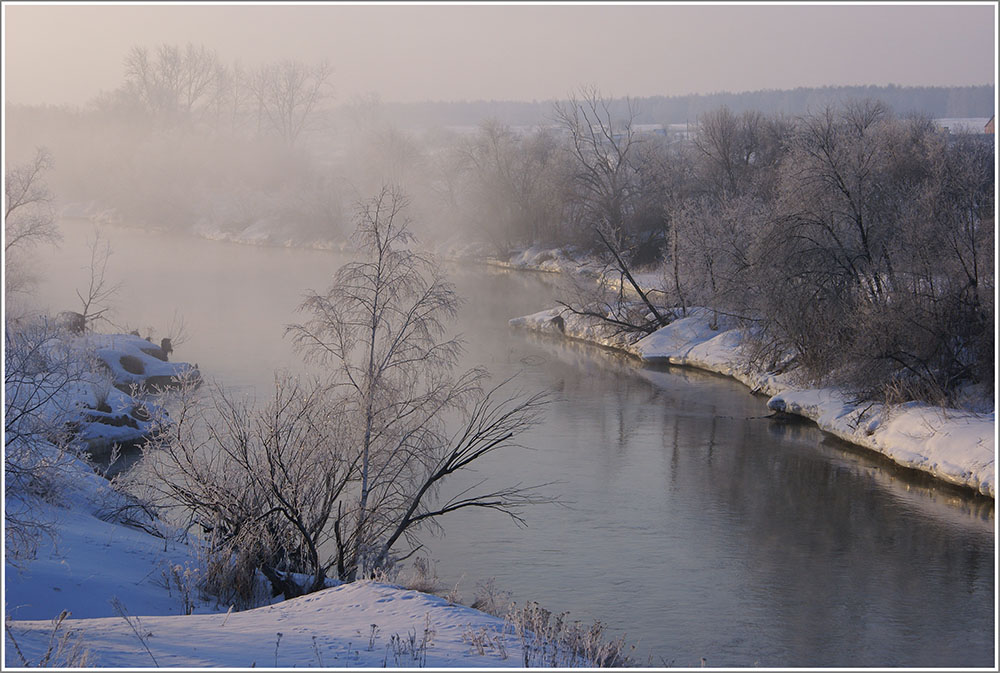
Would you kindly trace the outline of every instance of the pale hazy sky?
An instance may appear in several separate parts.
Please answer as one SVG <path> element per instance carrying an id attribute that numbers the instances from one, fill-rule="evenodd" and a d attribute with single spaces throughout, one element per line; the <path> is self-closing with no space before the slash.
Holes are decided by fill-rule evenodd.
<path id="1" fill-rule="evenodd" d="M 962 5 L 638 5 L 335 5 L 59 5 L 35 3 L 4 3 L 4 98 L 13 102 L 79 104 L 122 83 L 122 60 L 129 46 L 195 42 L 215 48 L 224 61 L 240 60 L 246 65 L 289 57 L 311 62 L 326 59 L 334 66 L 333 86 L 339 102 L 374 92 L 385 101 L 500 99 L 526 100 L 563 98 L 581 85 L 595 85 L 606 95 L 650 96 L 848 84 L 949 85 L 994 84 L 996 68 L 995 4 Z"/>

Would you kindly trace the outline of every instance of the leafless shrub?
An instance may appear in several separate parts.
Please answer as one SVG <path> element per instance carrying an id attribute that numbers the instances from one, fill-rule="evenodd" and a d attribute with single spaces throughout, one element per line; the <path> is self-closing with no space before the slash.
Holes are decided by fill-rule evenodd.
<path id="1" fill-rule="evenodd" d="M 401 584 L 406 588 L 424 593 L 433 594 L 437 593 L 441 587 L 441 581 L 437 574 L 435 563 L 424 557 L 418 557 L 413 560 L 410 572 L 403 575 Z"/>
<path id="2" fill-rule="evenodd" d="M 495 577 L 488 578 L 488 580 L 477 582 L 476 586 L 475 599 L 470 607 L 495 616 L 504 617 L 509 612 L 512 601 L 512 593 L 497 587 Z"/>
<path id="3" fill-rule="evenodd" d="M 115 491 L 117 497 L 106 500 L 97 511 L 98 516 L 104 521 L 116 523 L 140 530 L 150 535 L 165 540 L 180 540 L 185 536 L 182 531 L 162 520 L 159 509 L 147 502 L 141 500 L 126 492 L 125 480 L 122 475 L 118 475 L 111 480 L 112 487 Z"/>
<path id="4" fill-rule="evenodd" d="M 198 588 L 201 584 L 200 571 L 199 567 L 193 567 L 187 560 L 183 565 L 166 562 L 161 569 L 161 583 L 172 597 L 176 591 L 177 596 L 181 603 L 183 615 L 190 615 L 194 612 L 198 595 Z"/>
<path id="5" fill-rule="evenodd" d="M 9 613 L 5 619 L 5 631 L 22 665 L 27 668 L 71 668 L 92 666 L 91 653 L 84 645 L 83 639 L 72 630 L 68 629 L 63 630 L 66 620 L 71 614 L 65 610 L 52 620 L 52 629 L 50 633 L 47 648 L 38 661 L 29 661 L 25 656 L 16 640 L 12 626 L 13 621 Z"/>
<path id="6" fill-rule="evenodd" d="M 265 580 L 258 570 L 259 561 L 252 556 L 252 550 L 258 547 L 258 540 L 251 544 L 245 544 L 236 538 L 224 544 L 209 542 L 199 546 L 199 590 L 205 594 L 214 597 L 217 605 L 230 605 L 232 609 L 239 610 L 251 609 L 265 604 L 269 596 Z M 250 535 L 254 534 L 250 528 L 242 535 Z"/>
<path id="7" fill-rule="evenodd" d="M 89 368 L 86 356 L 71 348 L 64 332 L 46 318 L 14 325 L 9 320 L 5 325 L 4 377 L 5 383 L 4 414 L 5 545 L 12 558 L 31 557 L 34 553 L 40 536 L 51 532 L 50 527 L 34 513 L 33 498 L 57 503 L 63 490 L 58 485 L 65 471 L 75 459 L 72 452 L 73 436 L 71 423 L 77 418 L 77 410 L 70 404 L 76 387 L 84 386 Z"/>
<path id="8" fill-rule="evenodd" d="M 195 391 L 197 380 L 183 381 L 171 397 L 169 418 L 164 418 L 164 430 L 154 437 L 143 461 L 129 477 L 131 490 L 148 500 L 192 518 L 208 533 L 208 542 L 216 555 L 209 581 L 215 587 L 209 592 L 245 602 L 253 597 L 250 566 L 258 568 L 275 586 L 276 592 L 291 597 L 302 592 L 288 572 L 308 572 L 312 577 L 309 591 L 323 588 L 329 567 L 319 555 L 319 546 L 333 535 L 330 524 L 337 500 L 351 479 L 350 465 L 339 451 L 345 437 L 338 416 L 321 406 L 323 387 L 303 384 L 288 377 L 277 377 L 273 401 L 258 410 L 252 401 L 214 387 L 205 403 Z"/>
<path id="9" fill-rule="evenodd" d="M 513 606 L 505 619 L 505 625 L 521 642 L 523 667 L 608 667 L 617 668 L 632 665 L 632 661 L 626 653 L 635 649 L 626 647 L 624 634 L 617 639 L 605 641 L 605 626 L 597 620 L 587 628 L 580 621 L 571 622 L 567 621 L 568 612 L 556 615 L 532 601 L 522 607 Z"/>
<path id="10" fill-rule="evenodd" d="M 383 662 L 383 667 L 388 666 L 388 656 L 392 654 L 395 667 L 425 668 L 426 664 L 427 650 L 432 645 L 436 631 L 431 627 L 429 612 L 425 617 L 425 622 L 422 632 L 419 636 L 416 628 L 410 629 L 404 637 L 399 634 L 392 634 L 386 646 L 386 652 Z"/>
<path id="11" fill-rule="evenodd" d="M 463 642 L 468 643 L 474 652 L 480 656 L 484 656 L 489 652 L 495 651 L 501 660 L 506 660 L 508 656 L 506 640 L 507 636 L 503 630 L 498 630 L 483 626 L 478 629 L 473 629 L 470 625 L 462 634 Z"/>
<path id="12" fill-rule="evenodd" d="M 459 588 L 464 575 L 456 581 L 455 585 L 446 591 L 443 596 L 447 602 L 451 605 L 459 604 L 463 598 Z"/>

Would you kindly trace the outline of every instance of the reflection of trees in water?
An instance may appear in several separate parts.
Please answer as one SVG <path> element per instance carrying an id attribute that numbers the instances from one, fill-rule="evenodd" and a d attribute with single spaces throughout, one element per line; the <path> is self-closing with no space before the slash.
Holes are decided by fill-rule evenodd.
<path id="1" fill-rule="evenodd" d="M 936 517 L 958 515 L 960 521 L 966 517 L 993 522 L 995 501 L 949 485 L 921 472 L 902 468 L 880 454 L 847 443 L 823 432 L 805 418 L 776 423 L 757 416 L 731 416 L 741 401 L 749 401 L 742 411 L 756 414 L 757 402 L 748 392 L 740 396 L 728 389 L 735 385 L 726 377 L 692 368 L 667 365 L 643 366 L 627 355 L 582 342 L 530 332 L 527 339 L 548 346 L 547 351 L 579 372 L 580 390 L 588 390 L 587 386 L 609 384 L 614 386 L 618 402 L 657 406 L 660 411 L 664 438 L 678 437 L 669 443 L 672 450 L 682 438 L 685 447 L 704 447 L 705 462 L 711 462 L 715 445 L 739 445 L 747 441 L 763 449 L 782 444 L 807 444 L 826 460 L 836 462 L 841 473 L 846 469 L 869 480 L 872 488 L 886 489 L 892 494 L 909 502 L 909 507 L 924 509 L 925 515 Z M 637 422 L 647 421 L 652 417 L 640 409 L 634 416 Z M 634 386 L 636 379 L 647 381 L 651 386 Z M 761 417 L 768 413 L 762 401 L 759 406 Z M 594 383 L 595 372 L 604 377 L 600 384 Z M 729 438 L 715 437 L 718 432 L 729 433 Z M 637 429 L 633 426 L 630 433 L 618 435 L 627 438 Z"/>
<path id="2" fill-rule="evenodd" d="M 749 602 L 754 608 L 755 632 L 778 630 L 782 635 L 765 641 L 791 643 L 779 660 L 761 662 L 782 665 L 830 664 L 873 665 L 982 663 L 993 593 L 992 574 L 994 550 L 988 527 L 993 518 L 992 500 L 952 492 L 920 474 L 911 475 L 872 454 L 829 438 L 808 421 L 784 423 L 723 416 L 710 399 L 690 400 L 683 395 L 688 386 L 665 388 L 638 384 L 634 362 L 584 344 L 566 343 L 546 350 L 570 367 L 560 378 L 562 395 L 570 401 L 593 395 L 594 390 L 607 390 L 595 421 L 595 440 L 604 443 L 608 475 L 616 475 L 641 434 L 660 432 L 668 464 L 664 487 L 671 491 L 673 515 L 700 518 L 706 530 L 719 529 L 718 512 L 736 524 L 721 537 L 730 541 L 729 548 L 705 562 L 724 563 L 742 589 L 734 604 Z M 931 645 L 924 636 L 940 631 L 938 619 L 955 623 L 953 645 Z M 856 652 L 867 652 L 883 659 L 858 662 Z M 703 385 L 697 373 L 684 382 Z"/>
<path id="3" fill-rule="evenodd" d="M 640 368 L 635 360 L 588 344 L 524 331 L 525 350 L 511 350 L 512 366 L 520 366 L 557 392 L 560 401 L 550 407 L 553 427 L 570 427 L 602 478 L 617 484 L 643 474 L 648 481 L 636 486 L 635 521 L 648 532 L 662 531 L 663 540 L 651 543 L 663 556 L 663 591 L 683 601 L 697 594 L 685 589 L 672 590 L 671 583 L 687 581 L 674 564 L 712 566 L 718 586 L 732 587 L 731 593 L 705 594 L 706 605 L 674 606 L 688 610 L 684 618 L 741 634 L 715 662 L 751 657 L 766 665 L 866 665 L 919 664 L 980 665 L 991 650 L 985 635 L 992 630 L 993 502 L 953 492 L 926 478 L 895 468 L 877 456 L 833 440 L 807 421 L 784 424 L 750 417 L 766 415 L 763 403 L 726 378 L 687 368 Z M 663 491 L 657 496 L 645 489 L 662 477 Z M 773 652 L 756 643 L 788 643 Z M 668 540 L 680 540 L 687 550 L 674 550 Z M 519 362 L 528 352 L 545 360 Z M 883 660 L 858 661 L 864 652 Z"/>
<path id="4" fill-rule="evenodd" d="M 657 422 L 658 410 L 662 405 L 655 390 L 648 386 L 635 386 L 624 380 L 618 366 L 609 366 L 592 358 L 558 368 L 560 375 L 558 379 L 559 400 L 550 407 L 549 414 L 563 416 L 562 422 L 580 426 L 580 435 L 586 438 L 589 445 L 599 448 L 595 453 L 603 472 L 610 478 L 615 478 L 629 461 L 629 453 L 638 430 L 646 430 Z"/>
<path id="5" fill-rule="evenodd" d="M 899 484 L 884 484 L 886 471 L 826 444 L 803 442 L 810 428 L 761 421 L 747 426 L 746 451 L 713 450 L 721 428 L 709 427 L 707 444 L 695 450 L 676 439 L 673 446 L 671 487 L 678 490 L 678 499 L 701 501 L 705 511 L 722 511 L 737 525 L 731 532 L 731 546 L 724 552 L 751 602 L 764 611 L 757 618 L 760 628 L 784 632 L 778 641 L 793 644 L 788 660 L 761 662 L 766 665 L 983 665 L 992 609 L 994 548 L 987 520 L 976 518 L 954 526 L 955 509 L 945 506 L 940 517 L 927 514 L 934 502 L 914 506 L 918 497 L 899 498 Z M 925 634 L 939 631 L 939 620 L 955 624 L 955 641 L 947 645 L 926 643 Z M 857 661 L 856 652 L 882 653 L 882 660 Z M 716 525 L 705 516 L 705 527 Z M 688 510 L 698 517 L 698 506 Z M 931 612 L 922 603 L 936 605 Z"/>

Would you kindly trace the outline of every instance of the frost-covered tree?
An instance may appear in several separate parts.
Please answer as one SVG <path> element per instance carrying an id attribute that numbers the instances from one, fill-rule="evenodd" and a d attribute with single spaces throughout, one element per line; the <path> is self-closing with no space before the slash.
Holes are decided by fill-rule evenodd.
<path id="1" fill-rule="evenodd" d="M 52 205 L 53 195 L 45 179 L 45 174 L 52 169 L 53 161 L 50 152 L 44 148 L 38 148 L 33 159 L 27 162 L 7 167 L 5 175 L 5 216 L 4 220 L 5 290 L 8 294 L 26 289 L 31 284 L 31 277 L 25 262 L 24 255 L 38 244 L 57 242 L 60 236 L 55 221 L 55 212 Z"/>
<path id="2" fill-rule="evenodd" d="M 149 115 L 168 125 L 191 123 L 207 107 L 214 96 L 222 67 L 216 52 L 206 46 L 189 43 L 184 46 L 161 44 L 152 53 L 147 47 L 137 46 L 131 48 L 124 60 L 126 78 L 125 91 L 142 105 Z"/>
<path id="3" fill-rule="evenodd" d="M 332 565 L 320 549 L 330 542 L 336 504 L 354 475 L 345 446 L 342 419 L 324 403 L 324 387 L 313 381 L 301 381 L 287 375 L 276 375 L 273 394 L 260 404 L 246 396 L 215 386 L 206 397 L 196 390 L 198 381 L 182 379 L 170 402 L 169 416 L 161 416 L 161 431 L 150 440 L 146 459 L 123 481 L 127 488 L 147 501 L 180 511 L 183 517 L 201 526 L 212 556 L 233 556 L 233 566 L 260 572 L 271 582 L 275 594 L 282 593 L 287 597 L 321 589 Z M 225 577 L 208 567 L 205 589 L 225 598 L 234 590 L 246 605 L 253 596 L 252 578 Z M 311 579 L 301 587 L 287 576 L 292 571 L 307 574 Z"/>
<path id="4" fill-rule="evenodd" d="M 4 438 L 5 546 L 9 558 L 32 557 L 41 536 L 50 533 L 49 526 L 33 512 L 36 499 L 56 500 L 61 494 L 60 476 L 71 458 L 70 448 L 72 437 L 70 422 L 78 417 L 71 400 L 76 390 L 83 385 L 89 370 L 87 358 L 79 351 L 71 348 L 65 334 L 54 322 L 44 319 L 16 322 L 8 318 L 5 323 L 4 368 Z"/>
<path id="5" fill-rule="evenodd" d="M 442 504 L 433 496 L 440 482 L 488 453 L 508 445 L 515 435 L 535 420 L 541 397 L 495 399 L 499 392 L 482 393 L 485 371 L 474 369 L 457 375 L 453 372 L 462 344 L 455 338 L 446 336 L 447 323 L 456 315 L 459 301 L 454 289 L 431 260 L 410 249 L 412 239 L 404 212 L 406 198 L 395 189 L 384 188 L 376 197 L 358 206 L 356 240 L 360 259 L 340 268 L 326 293 L 310 293 L 300 308 L 309 319 L 289 329 L 296 344 L 311 360 L 329 366 L 336 395 L 336 409 L 351 430 L 350 444 L 357 457 L 357 487 L 339 512 L 335 526 L 339 577 L 350 580 L 392 563 L 391 551 L 402 539 L 416 545 L 416 531 L 448 512 L 471 507 L 497 509 L 519 520 L 517 508 L 535 500 L 530 491 L 517 487 L 485 492 L 472 490 Z M 451 414 L 466 418 L 459 434 L 451 437 L 446 419 Z"/>
<path id="6" fill-rule="evenodd" d="M 636 157 L 640 143 L 635 126 L 637 112 L 630 100 L 626 100 L 626 113 L 620 120 L 613 117 L 609 101 L 594 88 L 584 88 L 579 96 L 573 95 L 567 103 L 555 104 L 554 113 L 559 124 L 569 136 L 568 148 L 576 163 L 574 178 L 578 197 L 584 205 L 584 219 L 592 230 L 596 242 L 608 259 L 608 267 L 615 269 L 623 286 L 627 284 L 637 296 L 654 319 L 641 329 L 649 330 L 668 322 L 632 275 L 626 250 L 637 242 L 640 232 L 636 231 L 637 182 Z M 592 313 L 591 307 L 573 307 L 584 312 Z"/>
<path id="7" fill-rule="evenodd" d="M 275 593 L 288 597 L 322 588 L 331 574 L 348 582 L 386 567 L 419 549 L 418 534 L 449 512 L 470 508 L 501 510 L 521 524 L 520 507 L 545 500 L 534 489 L 517 486 L 488 489 L 481 482 L 449 499 L 439 498 L 439 485 L 491 452 L 512 446 L 517 435 L 537 420 L 543 396 L 510 397 L 499 387 L 484 391 L 485 371 L 453 372 L 461 342 L 445 336 L 448 320 L 455 316 L 459 298 L 431 261 L 407 247 L 412 240 L 402 213 L 407 201 L 396 191 L 385 189 L 358 208 L 357 260 L 340 268 L 326 293 L 310 292 L 301 307 L 308 319 L 288 331 L 310 361 L 323 365 L 313 381 L 277 376 L 274 394 L 261 405 L 219 388 L 201 401 L 191 386 L 182 387 L 141 465 L 129 477 L 131 491 L 145 500 L 180 510 L 191 522 L 201 525 L 214 557 L 234 558 L 236 567 L 266 575 Z M 215 571 L 206 590 L 239 596 L 246 605 L 252 583 Z M 307 573 L 310 579 L 302 586 L 290 574 Z"/>
<path id="8" fill-rule="evenodd" d="M 249 79 L 249 85 L 254 97 L 258 124 L 258 132 L 274 133 L 283 142 L 289 146 L 294 146 L 300 136 L 314 120 L 318 107 L 328 95 L 328 80 L 332 72 L 328 63 L 322 62 L 312 66 L 292 59 L 266 64 L 257 69 Z"/>

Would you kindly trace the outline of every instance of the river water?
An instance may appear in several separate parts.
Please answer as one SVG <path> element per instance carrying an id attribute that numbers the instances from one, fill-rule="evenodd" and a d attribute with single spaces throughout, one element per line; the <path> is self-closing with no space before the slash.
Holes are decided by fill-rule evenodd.
<path id="1" fill-rule="evenodd" d="M 492 577 L 520 603 L 531 599 L 572 619 L 603 621 L 612 635 L 625 633 L 640 663 L 655 666 L 707 666 L 854 667 L 993 666 L 995 638 L 995 526 L 993 501 L 942 485 L 824 435 L 809 423 L 782 424 L 766 419 L 764 401 L 733 380 L 683 368 L 645 368 L 606 350 L 508 329 L 507 319 L 550 307 L 556 293 L 550 276 L 453 266 L 449 273 L 466 300 L 457 327 L 467 341 L 464 366 L 485 365 L 498 379 L 516 374 L 516 387 L 552 394 L 545 421 L 522 438 L 527 448 L 491 456 L 475 476 L 496 485 L 552 483 L 546 490 L 562 502 L 529 508 L 523 530 L 496 512 L 458 512 L 443 520 L 446 535 L 427 539 L 424 553 L 435 562 L 442 585 L 455 586 L 471 602 L 477 583 Z M 124 282 L 115 300 L 117 324 L 162 336 L 181 315 L 188 339 L 176 347 L 174 358 L 197 363 L 206 377 L 266 395 L 276 368 L 302 368 L 283 333 L 305 288 L 324 289 L 344 255 L 319 251 L 255 247 L 188 239 L 118 227 L 105 229 L 114 247 L 108 278 Z M 73 290 L 87 283 L 89 222 L 64 221 L 62 247 L 39 254 L 37 301 L 55 311 L 77 308 Z"/>

